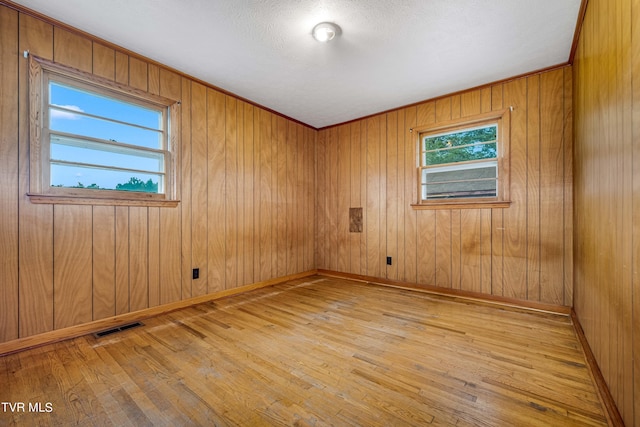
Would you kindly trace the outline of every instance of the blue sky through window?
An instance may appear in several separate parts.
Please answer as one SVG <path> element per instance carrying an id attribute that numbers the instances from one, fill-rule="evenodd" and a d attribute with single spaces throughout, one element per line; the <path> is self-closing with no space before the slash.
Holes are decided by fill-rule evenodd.
<path id="1" fill-rule="evenodd" d="M 162 149 L 163 128 L 163 112 L 75 88 L 53 81 L 49 84 L 49 127 L 53 134 L 51 138 L 51 158 L 54 162 L 51 166 L 51 185 L 68 187 L 87 186 L 95 185 L 103 189 L 115 189 L 118 184 L 126 183 L 133 177 L 145 182 L 151 179 L 155 184 L 161 180 L 162 175 L 153 173 L 164 171 L 164 158 L 162 154 L 150 152 L 144 148 Z M 57 160 L 119 168 L 142 170 L 149 172 L 107 170 L 76 165 L 55 164 Z M 80 137 L 89 137 L 141 147 L 141 150 L 123 148 L 84 140 Z M 75 135 L 81 138 L 72 138 L 55 135 L 56 131 Z M 88 116 L 89 115 L 101 117 L 105 119 Z"/>

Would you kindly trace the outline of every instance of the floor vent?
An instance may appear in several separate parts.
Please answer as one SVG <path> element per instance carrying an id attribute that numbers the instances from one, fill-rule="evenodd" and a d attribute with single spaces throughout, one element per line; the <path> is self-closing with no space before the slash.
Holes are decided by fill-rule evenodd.
<path id="1" fill-rule="evenodd" d="M 133 323 L 127 324 L 106 330 L 95 333 L 94 334 L 95 338 L 100 338 L 109 335 L 122 331 L 141 326 L 145 325 L 144 324 L 140 322 L 135 322 Z"/>

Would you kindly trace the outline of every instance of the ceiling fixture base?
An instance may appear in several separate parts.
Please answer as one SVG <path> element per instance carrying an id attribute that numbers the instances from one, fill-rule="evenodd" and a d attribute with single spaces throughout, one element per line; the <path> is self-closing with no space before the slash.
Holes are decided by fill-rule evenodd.
<path id="1" fill-rule="evenodd" d="M 339 26 L 333 23 L 329 22 L 323 22 L 316 25 L 313 29 L 312 34 L 315 39 L 320 42 L 328 42 L 335 38 L 336 36 L 340 34 L 341 30 Z"/>

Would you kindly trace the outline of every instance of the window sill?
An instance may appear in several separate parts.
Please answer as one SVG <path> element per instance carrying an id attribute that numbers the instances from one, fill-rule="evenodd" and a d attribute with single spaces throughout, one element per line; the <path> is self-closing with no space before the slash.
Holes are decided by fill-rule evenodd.
<path id="1" fill-rule="evenodd" d="M 452 209 L 476 209 L 499 208 L 507 208 L 513 203 L 510 201 L 487 201 L 469 202 L 464 202 L 436 203 L 411 204 L 411 207 L 415 210 L 429 210 Z"/>
<path id="2" fill-rule="evenodd" d="M 35 194 L 27 194 L 31 202 L 35 204 L 56 204 L 79 205 L 123 206 L 163 207 L 175 207 L 179 205 L 179 200 L 167 200 L 149 199 L 137 198 L 133 199 L 121 198 L 109 198 L 81 197 Z"/>

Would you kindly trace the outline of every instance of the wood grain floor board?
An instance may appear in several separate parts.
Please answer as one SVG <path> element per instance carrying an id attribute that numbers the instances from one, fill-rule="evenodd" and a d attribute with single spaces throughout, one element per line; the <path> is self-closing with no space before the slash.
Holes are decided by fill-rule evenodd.
<path id="1" fill-rule="evenodd" d="M 278 426 L 445 425 L 474 426 L 535 425 L 606 425 L 606 418 L 569 317 L 339 279 L 315 276 L 241 294 L 148 319 L 144 326 L 97 339 L 90 335 L 0 358 L 0 377 L 10 384 L 1 392 L 3 401 L 52 402 L 52 413 L 0 413 L 0 424 L 161 425 L 274 425 Z"/>

